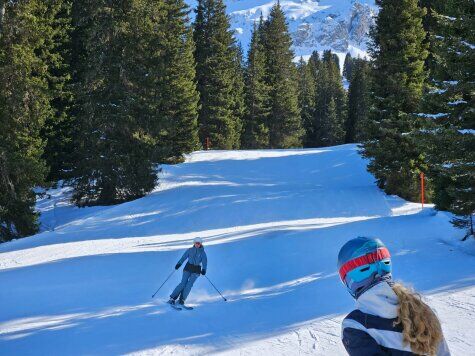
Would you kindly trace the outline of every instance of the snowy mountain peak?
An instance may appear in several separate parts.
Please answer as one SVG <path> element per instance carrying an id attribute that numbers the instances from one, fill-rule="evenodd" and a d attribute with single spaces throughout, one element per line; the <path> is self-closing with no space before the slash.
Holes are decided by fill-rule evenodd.
<path id="1" fill-rule="evenodd" d="M 294 44 L 293 48 L 297 59 L 300 55 L 307 59 L 314 50 L 321 51 L 329 48 L 338 55 L 342 64 L 347 51 L 354 57 L 363 57 L 368 56 L 366 52 L 369 29 L 374 22 L 374 18 L 378 10 L 374 0 L 324 0 L 320 1 L 308 0 L 284 0 L 279 3 L 286 15 Z M 261 13 L 266 19 L 276 1 L 270 0 L 225 0 L 232 28 L 235 32 L 235 36 L 246 52 L 248 48 L 254 23 L 259 20 Z M 196 0 L 187 0 L 188 5 L 194 9 L 196 5 Z M 194 12 L 191 12 L 190 16 L 194 17 Z"/>
<path id="2" fill-rule="evenodd" d="M 287 1 L 281 1 L 281 5 L 287 17 L 290 31 L 294 41 L 294 51 L 297 56 L 308 56 L 315 50 L 331 49 L 342 54 L 349 52 L 354 56 L 365 56 L 369 29 L 373 22 L 377 9 L 373 0 L 326 0 L 322 1 L 304 0 L 291 0 Z M 259 20 L 261 14 L 266 18 L 275 2 L 266 0 L 257 1 L 241 0 L 232 0 L 227 2 L 227 6 L 231 21 L 236 37 L 241 43 L 244 49 L 248 47 L 254 22 Z"/>

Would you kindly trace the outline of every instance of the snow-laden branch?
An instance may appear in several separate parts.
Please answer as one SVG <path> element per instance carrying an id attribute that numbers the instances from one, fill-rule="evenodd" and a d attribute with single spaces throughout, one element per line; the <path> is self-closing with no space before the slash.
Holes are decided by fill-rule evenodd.
<path id="1" fill-rule="evenodd" d="M 454 106 L 462 104 L 466 104 L 468 102 L 464 100 L 455 100 L 457 101 L 448 102 L 447 104 L 451 106 Z"/>
<path id="2" fill-rule="evenodd" d="M 457 131 L 460 133 L 463 134 L 468 134 L 475 135 L 475 129 L 462 129 Z"/>
<path id="3" fill-rule="evenodd" d="M 419 117 L 434 119 L 437 119 L 448 116 L 448 113 L 439 113 L 435 114 L 423 113 L 417 113 L 416 115 Z"/>

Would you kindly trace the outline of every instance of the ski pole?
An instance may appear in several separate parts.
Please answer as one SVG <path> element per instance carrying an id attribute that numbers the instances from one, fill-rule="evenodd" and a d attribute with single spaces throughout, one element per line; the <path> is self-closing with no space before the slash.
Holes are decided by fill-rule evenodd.
<path id="1" fill-rule="evenodd" d="M 161 285 L 157 290 L 152 296 L 153 299 L 154 297 L 163 286 L 170 278 L 175 272 L 175 271 L 174 269 L 171 273 Z"/>
<path id="2" fill-rule="evenodd" d="M 227 300 L 220 292 L 216 287 L 206 275 L 205 276 L 206 278 L 214 288 L 224 300 L 224 301 L 228 301 Z"/>

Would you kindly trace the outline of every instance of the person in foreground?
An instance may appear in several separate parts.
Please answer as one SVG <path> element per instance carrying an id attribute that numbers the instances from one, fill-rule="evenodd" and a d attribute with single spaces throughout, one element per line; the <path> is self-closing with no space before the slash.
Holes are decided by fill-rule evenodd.
<path id="1" fill-rule="evenodd" d="M 169 304 L 175 305 L 176 300 L 179 296 L 179 304 L 184 305 L 185 301 L 189 294 L 196 280 L 200 274 L 205 275 L 207 267 L 207 256 L 203 246 L 201 238 L 198 237 L 193 240 L 193 246 L 185 251 L 183 255 L 175 266 L 175 270 L 178 270 L 182 264 L 186 259 L 188 260 L 183 270 L 182 280 L 173 291 L 170 296 Z"/>
<path id="2" fill-rule="evenodd" d="M 391 272 L 391 260 L 389 251 L 379 239 L 364 237 L 358 237 L 347 242 L 341 249 L 338 256 L 338 269 L 341 279 L 356 302 L 356 309 L 346 316 L 342 324 L 342 341 L 349 355 L 353 356 L 392 355 L 433 355 L 442 356 L 451 355 L 443 335 L 440 322 L 430 307 L 422 301 L 420 296 L 398 283 L 393 282 Z"/>

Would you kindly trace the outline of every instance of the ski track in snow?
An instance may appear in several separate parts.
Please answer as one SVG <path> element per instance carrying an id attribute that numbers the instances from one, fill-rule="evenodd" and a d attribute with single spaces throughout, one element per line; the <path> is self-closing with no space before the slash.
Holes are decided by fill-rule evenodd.
<path id="1" fill-rule="evenodd" d="M 387 244 L 393 256 L 395 278 L 418 289 L 441 318 L 446 338 L 453 355 L 475 355 L 475 242 L 459 242 L 463 233 L 450 226 L 451 215 L 383 194 L 375 185 L 373 177 L 365 171 L 366 161 L 359 156 L 356 144 L 318 149 L 194 152 L 183 164 L 163 167 L 160 183 L 154 191 L 142 199 L 110 207 L 75 208 L 68 202 L 69 188 L 52 189 L 36 206 L 42 213 L 42 234 L 0 245 L 0 355 L 21 355 L 132 354 L 136 355 L 205 354 L 236 355 L 345 355 L 340 339 L 341 320 L 353 308 L 353 301 L 340 282 L 336 270 L 336 255 L 344 241 L 359 235 L 379 236 Z M 196 236 L 203 237 L 209 260 L 208 276 L 229 300 L 225 303 L 203 277 L 198 279 L 188 301 L 195 310 L 174 312 L 165 302 L 171 290 L 180 279 L 182 273 L 175 273 L 155 298 L 150 297 L 170 272 L 182 253 Z"/>

